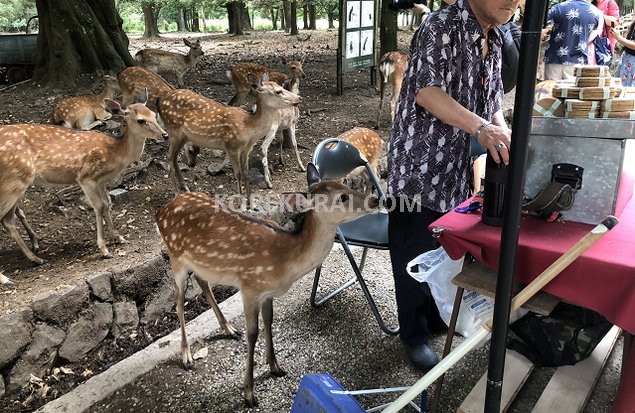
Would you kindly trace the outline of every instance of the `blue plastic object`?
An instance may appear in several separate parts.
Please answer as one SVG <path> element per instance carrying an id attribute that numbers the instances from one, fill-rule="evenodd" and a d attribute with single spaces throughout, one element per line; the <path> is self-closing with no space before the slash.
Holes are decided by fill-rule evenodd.
<path id="1" fill-rule="evenodd" d="M 332 376 L 326 373 L 319 374 L 307 374 L 302 378 L 291 409 L 290 413 L 364 413 L 365 411 L 351 395 L 345 394 L 335 394 L 330 392 L 333 390 L 346 390 Z"/>

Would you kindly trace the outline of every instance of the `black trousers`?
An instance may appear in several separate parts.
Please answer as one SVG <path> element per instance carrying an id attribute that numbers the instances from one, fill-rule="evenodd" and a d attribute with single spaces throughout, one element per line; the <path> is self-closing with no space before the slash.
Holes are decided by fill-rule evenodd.
<path id="1" fill-rule="evenodd" d="M 406 268 L 409 261 L 423 253 L 437 248 L 438 244 L 428 229 L 429 225 L 444 214 L 443 213 L 420 207 L 419 210 L 409 211 L 396 205 L 389 213 L 389 249 L 395 285 L 395 289 L 401 340 L 407 345 L 411 346 L 423 344 L 427 344 L 429 333 L 440 331 L 446 327 L 441 318 L 427 283 L 420 283 L 408 274 Z"/>

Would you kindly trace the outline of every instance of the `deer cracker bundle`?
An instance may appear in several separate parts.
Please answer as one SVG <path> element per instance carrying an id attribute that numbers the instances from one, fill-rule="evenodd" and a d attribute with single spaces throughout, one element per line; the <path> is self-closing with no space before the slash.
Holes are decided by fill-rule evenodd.
<path id="1" fill-rule="evenodd" d="M 534 103 L 533 110 L 533 116 L 558 117 L 564 117 L 564 106 L 562 100 L 552 97 L 546 97 L 541 99 Z"/>
<path id="2" fill-rule="evenodd" d="M 601 77 L 576 77 L 576 86 L 581 87 L 598 87 L 613 86 L 617 86 L 621 85 L 621 78 Z"/>
<path id="3" fill-rule="evenodd" d="M 607 99 L 616 98 L 620 96 L 622 92 L 622 87 L 582 87 L 579 92 L 578 99 L 583 100 L 597 100 L 599 101 Z"/>
<path id="4" fill-rule="evenodd" d="M 568 98 L 575 99 L 579 98 L 580 87 L 574 86 L 572 82 L 571 84 L 558 83 L 552 88 L 552 95 L 556 98 L 566 99 Z"/>
<path id="5" fill-rule="evenodd" d="M 601 114 L 601 118 L 606 119 L 624 119 L 635 120 L 635 111 L 614 111 L 610 112 L 604 112 Z"/>
<path id="6" fill-rule="evenodd" d="M 580 65 L 580 66 L 576 65 L 574 68 L 574 75 L 577 77 L 611 77 L 610 72 L 608 66 L 594 66 L 590 65 L 584 66 Z"/>
<path id="7" fill-rule="evenodd" d="M 599 101 L 587 101 L 572 99 L 568 99 L 564 101 L 565 107 L 565 118 L 597 118 L 599 113 Z"/>
<path id="8" fill-rule="evenodd" d="M 624 112 L 635 111 L 635 98 L 616 98 L 612 99 L 607 99 L 601 102 L 601 112 Z"/>

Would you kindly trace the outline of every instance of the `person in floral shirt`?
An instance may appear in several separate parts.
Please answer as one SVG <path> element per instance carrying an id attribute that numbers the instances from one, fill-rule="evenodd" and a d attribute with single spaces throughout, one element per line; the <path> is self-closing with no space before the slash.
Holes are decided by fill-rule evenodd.
<path id="1" fill-rule="evenodd" d="M 409 57 L 388 147 L 388 189 L 392 203 L 389 209 L 389 233 L 390 253 L 395 285 L 401 339 L 411 362 L 416 368 L 427 369 L 438 362 L 438 357 L 427 345 L 429 333 L 444 327 L 427 284 L 418 282 L 407 274 L 406 265 L 413 258 L 437 247 L 427 227 L 434 221 L 469 197 L 472 177 L 469 136 L 475 136 L 480 144 L 488 149 L 495 161 L 508 163 L 511 134 L 502 115 L 501 106 L 504 93 L 501 75 L 501 36 L 496 26 L 508 22 L 518 6 L 520 0 L 459 0 L 454 4 L 431 14 L 415 33 L 411 43 Z"/>

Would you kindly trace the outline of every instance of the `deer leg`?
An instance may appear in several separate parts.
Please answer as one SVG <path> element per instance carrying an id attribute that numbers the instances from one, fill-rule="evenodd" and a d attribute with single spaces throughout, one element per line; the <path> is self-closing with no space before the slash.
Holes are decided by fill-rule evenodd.
<path id="1" fill-rule="evenodd" d="M 273 127 L 267 134 L 261 146 L 262 158 L 263 171 L 266 184 L 268 188 L 272 188 L 271 177 L 270 171 L 268 165 L 268 149 L 272 142 L 275 136 L 275 132 L 277 131 L 277 127 Z"/>
<path id="2" fill-rule="evenodd" d="M 10 285 L 15 283 L 9 278 L 0 272 L 0 285 Z"/>
<path id="3" fill-rule="evenodd" d="M 224 315 L 220 309 L 207 281 L 204 280 L 195 275 L 195 279 L 201 288 L 206 299 L 214 311 L 218 321 L 221 327 L 225 333 L 237 339 L 241 336 L 241 332 L 235 328 L 232 324 L 227 321 Z"/>
<path id="4" fill-rule="evenodd" d="M 262 315 L 264 327 L 266 351 L 266 358 L 269 365 L 271 374 L 276 377 L 281 377 L 286 375 L 286 372 L 281 369 L 278 364 L 276 358 L 273 343 L 272 332 L 273 310 L 273 298 L 271 297 L 265 300 L 262 305 Z"/>
<path id="5" fill-rule="evenodd" d="M 247 200 L 247 205 L 250 206 L 250 197 L 251 193 L 250 189 L 249 170 L 249 156 L 252 148 L 248 148 L 247 150 L 243 150 L 240 154 L 240 158 L 242 174 L 242 180 L 245 187 L 245 193 Z"/>
<path id="6" fill-rule="evenodd" d="M 230 159 L 230 161 L 237 184 L 238 193 L 242 195 L 242 174 L 243 170 L 241 162 L 241 157 L 239 151 L 228 151 L 227 153 Z"/>
<path id="7" fill-rule="evenodd" d="M 36 254 L 39 250 L 39 245 L 37 237 L 35 233 L 27 220 L 26 216 L 22 210 L 16 204 L 15 209 L 15 213 L 27 232 L 31 242 L 32 246 L 32 251 Z"/>
<path id="8" fill-rule="evenodd" d="M 85 182 L 80 182 L 79 184 L 89 201 L 94 210 L 96 218 L 97 240 L 97 244 L 102 254 L 102 258 L 112 258 L 113 256 L 109 251 L 106 245 L 103 228 L 103 218 L 105 205 L 101 193 L 102 189 L 96 188 L 95 183 Z"/>
<path id="9" fill-rule="evenodd" d="M 259 302 L 257 298 L 243 293 L 243 304 L 246 323 L 247 343 L 247 363 L 244 380 L 244 396 L 247 406 L 252 407 L 257 406 L 257 401 L 254 395 L 254 383 L 253 376 L 254 356 L 255 344 L 257 340 L 258 332 L 258 328 Z"/>
<path id="10" fill-rule="evenodd" d="M 183 77 L 184 77 L 183 73 L 176 73 L 177 79 L 177 84 L 178 88 L 183 88 L 184 84 L 184 80 Z"/>
<path id="11" fill-rule="evenodd" d="M 375 129 L 379 129 L 380 127 L 380 121 L 383 104 L 385 89 L 385 81 L 383 81 L 380 85 L 380 101 L 377 118 L 376 124 L 374 128 Z"/>
<path id="12" fill-rule="evenodd" d="M 183 187 L 187 192 L 189 189 L 185 184 L 178 165 L 178 156 L 182 147 L 186 144 L 186 139 L 179 133 L 169 134 L 168 163 L 171 177 L 172 177 L 177 195 Z"/>
<path id="13" fill-rule="evenodd" d="M 128 242 L 121 234 L 114 225 L 111 214 L 111 209 L 112 203 L 110 197 L 106 191 L 106 190 L 101 191 L 102 199 L 102 216 L 105 220 L 108 227 L 112 234 L 117 238 L 119 243 L 124 244 Z"/>
<path id="14" fill-rule="evenodd" d="M 300 170 L 304 172 L 306 169 L 301 160 L 298 148 L 296 137 L 296 127 L 294 123 L 289 129 L 289 133 L 290 137 L 295 153 Z"/>
<path id="15" fill-rule="evenodd" d="M 186 147 L 187 162 L 188 166 L 192 168 L 196 166 L 197 161 L 197 157 L 200 152 L 200 147 L 189 142 L 188 143 Z"/>
<path id="16" fill-rule="evenodd" d="M 44 260 L 36 256 L 28 247 L 20 235 L 17 230 L 15 216 L 16 218 L 15 211 L 16 205 L 14 204 L 0 220 L 3 225 L 11 237 L 18 245 L 21 250 L 28 259 L 33 262 L 39 265 L 44 263 Z"/>
<path id="17" fill-rule="evenodd" d="M 185 292 L 188 274 L 187 268 L 177 260 L 171 260 L 171 265 L 174 279 L 175 287 L 176 310 L 180 322 L 181 338 L 181 354 L 184 367 L 189 368 L 193 363 L 193 359 L 191 353 L 185 329 L 184 306 Z"/>

